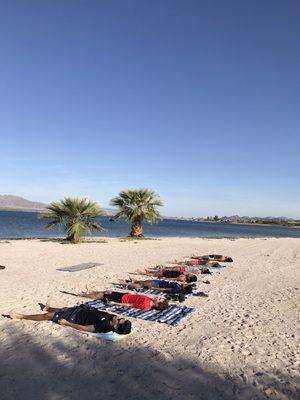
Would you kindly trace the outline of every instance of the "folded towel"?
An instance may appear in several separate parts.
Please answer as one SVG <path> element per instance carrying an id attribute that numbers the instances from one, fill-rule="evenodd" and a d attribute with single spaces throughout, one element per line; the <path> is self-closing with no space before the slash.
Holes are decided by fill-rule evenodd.
<path id="1" fill-rule="evenodd" d="M 96 333 L 90 332 L 81 331 L 79 332 L 89 336 L 93 336 L 99 338 L 103 340 L 112 341 L 117 341 L 123 339 L 127 337 L 133 333 L 133 331 L 128 335 L 122 335 L 118 334 L 115 332 L 100 333 Z"/>
<path id="2" fill-rule="evenodd" d="M 195 312 L 195 308 L 188 307 L 175 305 L 170 305 L 167 310 L 163 311 L 159 311 L 154 309 L 146 310 L 141 310 L 130 307 L 109 305 L 99 300 L 95 300 L 86 302 L 85 305 L 95 308 L 99 310 L 106 311 L 122 315 L 128 317 L 138 318 L 151 321 L 155 321 L 168 324 L 168 325 L 175 326 Z"/>

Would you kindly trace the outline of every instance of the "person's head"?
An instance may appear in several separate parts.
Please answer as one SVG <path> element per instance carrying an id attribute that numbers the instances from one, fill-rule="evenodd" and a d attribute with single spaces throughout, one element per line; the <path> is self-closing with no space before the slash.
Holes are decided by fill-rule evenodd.
<path id="1" fill-rule="evenodd" d="M 117 334 L 124 335 L 129 334 L 131 331 L 131 322 L 128 320 L 124 320 L 126 319 L 116 316 L 115 315 L 112 321 L 113 323 L 113 331 L 117 333 Z"/>
<path id="2" fill-rule="evenodd" d="M 230 257 L 225 257 L 225 262 L 233 262 L 233 259 Z"/>
<path id="3" fill-rule="evenodd" d="M 186 281 L 190 283 L 198 281 L 197 280 L 197 276 L 192 274 L 187 274 L 186 277 Z"/>
<path id="4" fill-rule="evenodd" d="M 183 284 L 182 287 L 182 293 L 187 294 L 191 294 L 193 292 L 193 288 L 192 285 L 187 284 Z"/>
<path id="5" fill-rule="evenodd" d="M 168 301 L 163 297 L 156 297 L 152 299 L 153 303 L 153 308 L 159 311 L 163 311 L 167 309 L 169 305 Z"/>
<path id="6" fill-rule="evenodd" d="M 208 268 L 204 268 L 201 270 L 201 274 L 208 274 L 212 275 L 212 273 Z"/>

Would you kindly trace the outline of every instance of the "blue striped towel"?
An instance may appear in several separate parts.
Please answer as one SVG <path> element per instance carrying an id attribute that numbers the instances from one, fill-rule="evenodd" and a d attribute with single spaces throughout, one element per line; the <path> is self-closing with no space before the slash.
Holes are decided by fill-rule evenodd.
<path id="1" fill-rule="evenodd" d="M 147 310 L 141 310 L 125 306 L 121 306 L 109 305 L 99 300 L 95 300 L 84 303 L 86 305 L 95 308 L 102 311 L 106 311 L 122 315 L 128 317 L 139 318 L 144 320 L 155 321 L 162 323 L 165 323 L 171 326 L 177 326 L 180 322 L 184 320 L 192 314 L 197 309 L 188 307 L 175 305 L 170 305 L 167 310 L 163 311 L 153 310 L 155 309 Z"/>

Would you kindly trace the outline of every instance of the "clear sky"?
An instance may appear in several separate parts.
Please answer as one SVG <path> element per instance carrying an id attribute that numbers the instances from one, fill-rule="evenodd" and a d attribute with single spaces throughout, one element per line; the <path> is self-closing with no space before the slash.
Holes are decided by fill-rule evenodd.
<path id="1" fill-rule="evenodd" d="M 0 194 L 13 194 L 37 201 L 57 200 L 65 195 L 87 196 L 107 207 L 111 198 L 124 188 L 149 187 L 159 192 L 165 203 L 164 215 L 190 216 L 221 215 L 268 215 L 300 217 L 300 2 L 296 0 L 215 0 L 211 1 L 191 0 L 58 0 L 0 0 L 0 133 L 1 137 L 0 178 Z"/>

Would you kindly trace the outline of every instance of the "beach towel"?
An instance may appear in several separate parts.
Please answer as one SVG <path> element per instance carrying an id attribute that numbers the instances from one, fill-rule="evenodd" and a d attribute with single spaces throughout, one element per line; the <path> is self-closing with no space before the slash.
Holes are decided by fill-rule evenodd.
<path id="1" fill-rule="evenodd" d="M 208 268 L 210 269 L 217 270 L 221 270 L 225 268 L 226 266 L 221 265 L 219 266 L 213 266 L 209 265 Z"/>
<path id="2" fill-rule="evenodd" d="M 89 301 L 84 304 L 90 307 L 96 308 L 97 310 L 106 311 L 122 315 L 128 317 L 139 318 L 144 320 L 153 321 L 164 323 L 171 326 L 176 326 L 182 321 L 189 317 L 194 311 L 195 313 L 195 308 L 188 307 L 175 305 L 170 305 L 167 310 L 163 311 L 159 311 L 154 309 L 147 310 L 143 310 L 135 309 L 130 307 L 122 306 L 109 305 L 99 300 L 95 300 L 93 301 Z"/>
<path id="3" fill-rule="evenodd" d="M 104 264 L 96 263 L 84 263 L 80 264 L 72 266 L 60 268 L 57 269 L 57 271 L 70 272 L 76 272 L 88 269 L 93 268 L 97 266 L 103 265 Z"/>
<path id="4" fill-rule="evenodd" d="M 103 340 L 110 341 L 116 341 L 127 338 L 127 337 L 133 333 L 133 329 L 129 334 L 125 335 L 121 335 L 116 333 L 116 332 L 98 333 L 89 332 L 81 331 L 77 331 L 79 332 L 86 335 L 95 337 Z"/>

